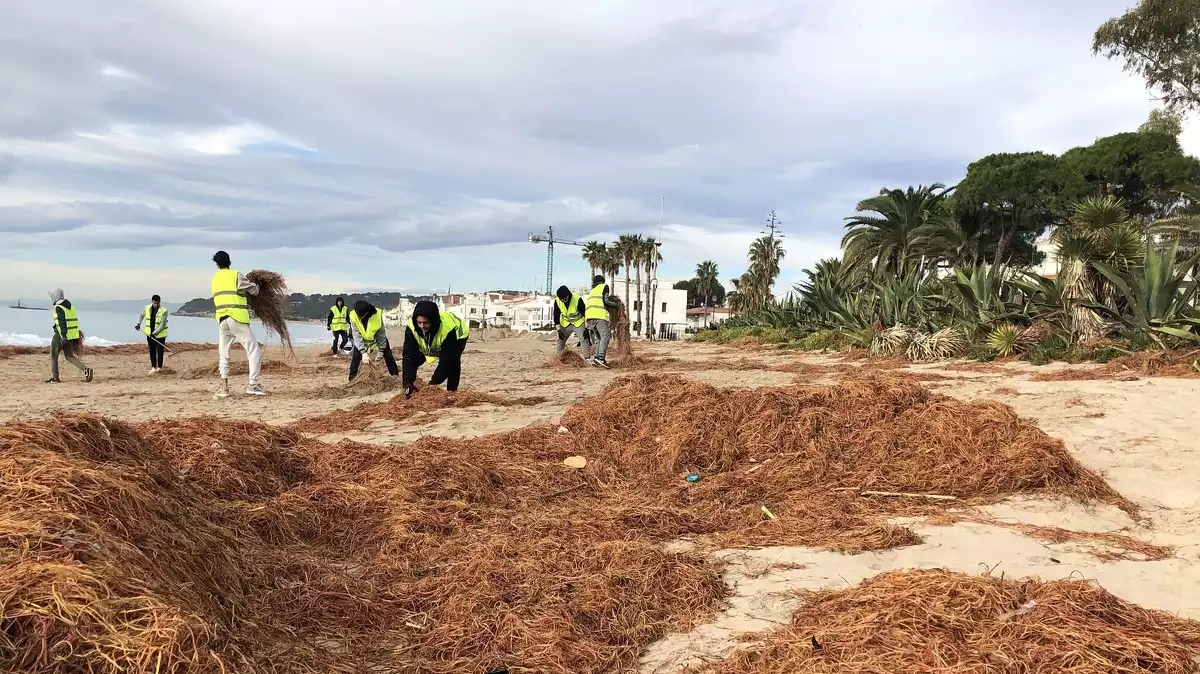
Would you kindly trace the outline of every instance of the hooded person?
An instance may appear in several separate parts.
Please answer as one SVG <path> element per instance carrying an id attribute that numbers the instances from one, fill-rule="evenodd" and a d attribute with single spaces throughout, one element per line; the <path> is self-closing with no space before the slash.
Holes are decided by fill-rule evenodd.
<path id="1" fill-rule="evenodd" d="M 399 370 L 388 340 L 381 313 L 372 304 L 360 300 L 355 303 L 353 310 L 349 312 L 349 323 L 351 342 L 353 346 L 349 372 L 349 382 L 354 380 L 364 359 L 371 364 L 375 358 L 382 356 L 390 376 L 399 376 Z"/>
<path id="2" fill-rule="evenodd" d="M 327 315 L 327 331 L 331 331 L 333 335 L 333 343 L 331 349 L 331 354 L 337 355 L 344 351 L 349 349 L 348 344 L 349 339 L 348 334 L 349 327 L 348 310 L 343 297 L 338 297 Z"/>
<path id="3" fill-rule="evenodd" d="M 51 373 L 46 383 L 60 383 L 58 358 L 61 352 L 66 360 L 82 372 L 85 382 L 91 382 L 93 378 L 93 370 L 77 357 L 75 353 L 81 344 L 82 334 L 76 309 L 65 297 L 62 288 L 56 288 L 49 292 L 52 307 L 53 319 L 51 349 Z"/>
<path id="4" fill-rule="evenodd" d="M 445 383 L 448 392 L 458 391 L 461 373 L 461 360 L 469 335 L 469 325 L 450 312 L 440 311 L 435 303 L 428 301 L 420 301 L 415 306 L 412 317 L 406 327 L 402 358 L 402 381 L 407 397 L 417 392 L 416 380 L 419 367 L 428 363 L 436 366 L 429 384 L 435 386 Z"/>
<path id="5" fill-rule="evenodd" d="M 139 316 L 134 329 L 145 334 L 151 363 L 150 374 L 159 374 L 163 369 L 166 348 L 165 344 L 168 336 L 168 311 L 161 304 L 161 297 L 156 294 L 151 297 L 151 303 L 147 305 Z"/>
<path id="6" fill-rule="evenodd" d="M 556 356 L 562 354 L 571 335 L 576 335 L 581 349 L 586 353 L 590 346 L 585 327 L 586 321 L 585 317 L 586 307 L 584 300 L 573 293 L 567 286 L 563 285 L 557 289 L 553 310 L 553 321 L 557 328 Z"/>
<path id="7" fill-rule="evenodd" d="M 592 281 L 592 287 L 585 301 L 585 320 L 587 329 L 595 338 L 597 342 L 595 355 L 590 363 L 598 367 L 608 368 L 606 360 L 606 351 L 612 335 L 609 319 L 609 308 L 619 308 L 619 300 L 610 292 L 603 275 L 595 275 Z"/>

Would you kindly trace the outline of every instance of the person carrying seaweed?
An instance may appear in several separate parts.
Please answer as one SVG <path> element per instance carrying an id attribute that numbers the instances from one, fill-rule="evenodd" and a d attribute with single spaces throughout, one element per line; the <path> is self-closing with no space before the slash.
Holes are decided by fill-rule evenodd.
<path id="1" fill-rule="evenodd" d="M 364 358 L 369 365 L 378 356 L 382 357 L 390 375 L 394 377 L 399 375 L 399 370 L 388 340 L 381 313 L 370 303 L 361 300 L 356 302 L 353 309 L 349 314 L 349 322 L 351 341 L 353 348 L 349 371 L 349 381 L 353 381 L 357 375 L 361 364 Z"/>
<path id="2" fill-rule="evenodd" d="M 436 365 L 429 385 L 436 386 L 444 382 L 448 392 L 458 391 L 461 374 L 461 360 L 469 335 L 469 325 L 450 312 L 440 311 L 435 303 L 425 300 L 417 303 L 406 328 L 402 357 L 402 380 L 405 396 L 409 397 L 418 392 L 416 380 L 419 367 L 426 363 Z"/>
<path id="3" fill-rule="evenodd" d="M 54 319 L 51 346 L 51 374 L 45 383 L 60 383 L 58 358 L 61 352 L 66 360 L 82 372 L 85 382 L 92 382 L 94 371 L 77 357 L 76 352 L 81 344 L 83 334 L 80 329 L 77 311 L 65 297 L 62 288 L 56 288 L 49 292 Z"/>
<path id="4" fill-rule="evenodd" d="M 260 289 L 258 284 L 249 280 L 239 272 L 230 268 L 231 262 L 229 254 L 223 250 L 217 252 L 212 258 L 218 269 L 212 280 L 211 288 L 216 318 L 218 322 L 219 368 L 221 384 L 214 397 L 221 399 L 229 396 L 229 365 L 232 346 L 235 341 L 242 346 L 247 355 L 249 379 L 246 395 L 264 396 L 266 392 L 261 383 L 262 350 L 252 329 L 248 295 L 257 295 Z"/>

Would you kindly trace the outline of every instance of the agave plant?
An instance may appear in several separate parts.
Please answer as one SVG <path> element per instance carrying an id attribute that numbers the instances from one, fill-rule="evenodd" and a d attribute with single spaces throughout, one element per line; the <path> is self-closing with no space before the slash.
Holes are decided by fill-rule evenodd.
<path id="1" fill-rule="evenodd" d="M 1119 310 L 1102 303 L 1086 303 L 1086 307 L 1120 322 L 1128 329 L 1143 336 L 1163 348 L 1167 347 L 1164 337 L 1200 343 L 1200 317 L 1195 306 L 1197 294 L 1197 282 L 1189 279 L 1189 271 L 1198 261 L 1194 258 L 1181 264 L 1177 263 L 1177 243 L 1157 251 L 1152 243 L 1147 242 L 1141 269 L 1123 270 L 1103 262 L 1093 262 L 1094 269 L 1118 290 L 1120 299 Z"/>
<path id="2" fill-rule="evenodd" d="M 1010 323 L 1006 323 L 998 326 L 989 333 L 987 339 L 987 346 L 999 357 L 1006 357 L 1018 354 L 1033 344 L 1037 338 L 1037 333 L 1034 328 L 1018 326 Z"/>
<path id="3" fill-rule="evenodd" d="M 875 356 L 891 357 L 904 354 L 908 346 L 912 341 L 917 332 L 902 325 L 896 325 L 885 329 L 875 335 L 870 347 L 871 354 Z"/>

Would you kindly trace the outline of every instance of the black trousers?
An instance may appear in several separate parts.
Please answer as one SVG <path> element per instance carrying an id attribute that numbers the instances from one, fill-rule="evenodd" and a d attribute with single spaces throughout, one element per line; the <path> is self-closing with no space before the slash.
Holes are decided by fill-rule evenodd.
<path id="1" fill-rule="evenodd" d="M 399 376 L 400 372 L 397 363 L 389 346 L 382 349 L 382 356 L 388 371 L 391 376 Z M 352 353 L 349 372 L 349 380 L 353 381 L 357 374 L 363 359 L 363 354 L 355 347 Z"/>
<path id="2" fill-rule="evenodd" d="M 165 354 L 165 346 L 166 338 L 158 338 L 147 336 L 147 343 L 149 351 L 150 361 L 153 368 L 162 368 Z"/>
<path id="3" fill-rule="evenodd" d="M 458 390 L 460 381 L 461 371 L 461 354 L 458 353 L 444 354 L 440 357 L 429 384 L 436 386 L 445 382 L 447 391 L 454 392 Z"/>
<path id="4" fill-rule="evenodd" d="M 345 330 L 337 330 L 332 333 L 333 337 L 332 352 L 337 352 L 345 348 L 349 341 L 348 332 Z M 339 343 L 339 338 L 340 340 L 340 346 Z"/>

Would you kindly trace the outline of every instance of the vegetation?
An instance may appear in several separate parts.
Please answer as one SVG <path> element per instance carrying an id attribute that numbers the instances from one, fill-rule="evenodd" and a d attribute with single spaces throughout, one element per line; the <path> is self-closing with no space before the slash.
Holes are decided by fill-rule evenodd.
<path id="1" fill-rule="evenodd" d="M 1144 78 L 1149 89 L 1159 95 L 1169 110 L 1186 111 L 1200 107 L 1200 39 L 1200 0 L 1142 0 L 1135 7 L 1101 25 L 1094 35 L 1093 53 L 1124 61 L 1126 71 L 1136 73 Z"/>
<path id="2" fill-rule="evenodd" d="M 630 314 L 633 321 L 632 330 L 636 333 L 644 327 L 647 335 L 653 330 L 657 291 L 656 271 L 662 260 L 659 243 L 653 238 L 635 234 L 622 234 L 613 245 L 595 241 L 585 242 L 581 256 L 590 266 L 592 275 L 604 275 L 614 287 L 619 272 L 624 272 L 625 290 L 623 300 L 627 307 L 632 307 Z"/>

